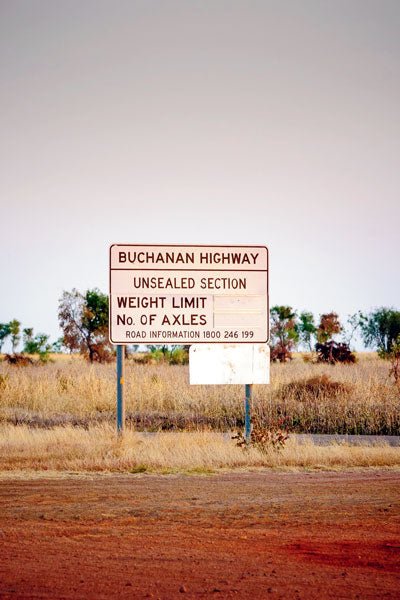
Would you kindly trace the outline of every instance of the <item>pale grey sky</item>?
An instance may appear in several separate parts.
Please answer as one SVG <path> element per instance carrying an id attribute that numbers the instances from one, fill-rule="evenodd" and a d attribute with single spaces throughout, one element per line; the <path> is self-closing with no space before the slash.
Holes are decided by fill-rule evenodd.
<path id="1" fill-rule="evenodd" d="M 1 271 L 0 322 L 14 318 L 58 338 L 57 305 L 63 289 L 97 287 L 108 291 L 108 248 L 111 243 L 210 243 L 267 244 L 270 250 L 270 303 L 282 303 L 319 313 L 334 309 L 343 314 L 382 305 L 400 306 L 399 248 L 400 184 L 400 2 L 384 0 L 286 1 L 184 0 L 0 0 L 0 62 L 1 84 L 0 125 Z"/>

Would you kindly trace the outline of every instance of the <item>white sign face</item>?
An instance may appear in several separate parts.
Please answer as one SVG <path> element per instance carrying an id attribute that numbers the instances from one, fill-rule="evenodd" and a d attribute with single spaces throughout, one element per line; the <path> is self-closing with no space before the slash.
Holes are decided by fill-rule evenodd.
<path id="1" fill-rule="evenodd" d="M 268 276 L 268 249 L 264 246 L 125 245 L 113 244 L 110 249 L 110 341 L 115 344 L 146 343 L 150 344 L 233 343 L 263 343 L 268 341 L 269 335 Z"/>
<path id="2" fill-rule="evenodd" d="M 270 353 L 268 344 L 248 344 L 244 345 L 228 344 L 200 345 L 195 344 L 190 346 L 189 355 L 189 362 L 190 384 L 269 384 Z"/>

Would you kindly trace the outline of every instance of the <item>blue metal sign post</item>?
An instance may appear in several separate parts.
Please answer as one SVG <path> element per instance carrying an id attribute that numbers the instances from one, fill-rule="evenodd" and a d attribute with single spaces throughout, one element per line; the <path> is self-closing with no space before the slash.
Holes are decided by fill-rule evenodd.
<path id="1" fill-rule="evenodd" d="M 123 345 L 117 345 L 117 419 L 117 433 L 122 434 L 124 430 L 125 426 L 125 413 L 124 390 L 124 350 L 125 350 Z"/>
<path id="2" fill-rule="evenodd" d="M 249 445 L 251 440 L 251 408 L 252 388 L 252 384 L 246 384 L 245 387 L 245 436 L 246 444 Z"/>

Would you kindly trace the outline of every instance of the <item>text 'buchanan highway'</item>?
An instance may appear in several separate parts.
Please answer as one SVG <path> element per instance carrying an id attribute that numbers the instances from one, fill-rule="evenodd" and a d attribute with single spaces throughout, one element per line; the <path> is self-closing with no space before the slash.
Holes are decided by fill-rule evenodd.
<path id="1" fill-rule="evenodd" d="M 118 254 L 118 262 L 121 264 L 127 263 L 132 264 L 152 264 L 185 264 L 183 265 L 195 264 L 197 258 L 198 264 L 203 265 L 219 264 L 226 265 L 256 265 L 260 253 L 222 252 L 197 252 L 197 256 L 195 252 L 173 252 L 129 251 L 120 251 Z"/>

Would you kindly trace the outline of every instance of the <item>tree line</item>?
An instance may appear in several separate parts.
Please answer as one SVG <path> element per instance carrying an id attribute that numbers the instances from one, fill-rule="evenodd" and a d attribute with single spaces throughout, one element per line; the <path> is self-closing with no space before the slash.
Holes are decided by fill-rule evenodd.
<path id="1" fill-rule="evenodd" d="M 284 362 L 291 359 L 293 351 L 301 347 L 317 353 L 322 360 L 328 350 L 332 362 L 352 362 L 350 345 L 356 333 L 360 333 L 366 347 L 376 350 L 381 357 L 388 357 L 400 345 L 400 311 L 393 308 L 383 307 L 375 309 L 366 314 L 360 311 L 348 316 L 346 326 L 340 322 L 338 314 L 334 312 L 320 314 L 318 323 L 311 312 L 305 311 L 298 313 L 290 306 L 273 306 L 270 311 L 271 335 L 271 352 L 272 360 L 278 360 Z"/>
<path id="2" fill-rule="evenodd" d="M 342 325 L 336 312 L 321 314 L 317 324 L 314 315 L 310 312 L 304 311 L 299 314 L 290 306 L 273 306 L 270 312 L 271 328 L 271 360 L 285 362 L 292 358 L 292 352 L 300 346 L 310 352 L 315 351 L 319 359 L 326 362 L 355 362 L 355 356 L 349 346 L 356 331 L 361 325 L 361 313 L 352 315 L 347 319 L 352 328 L 347 329 Z M 345 338 L 340 341 L 334 339 L 339 333 Z"/>
<path id="3" fill-rule="evenodd" d="M 16 319 L 14 319 L 7 323 L 0 323 L 0 353 L 2 352 L 3 346 L 7 339 L 10 338 L 11 346 L 13 355 L 16 355 L 17 348 L 21 341 L 21 333 L 22 337 L 23 347 L 22 352 L 29 355 L 33 354 L 37 354 L 42 362 L 47 362 L 50 352 L 59 352 L 61 349 L 61 342 L 60 340 L 52 344 L 49 343 L 49 335 L 42 333 L 34 334 L 34 329 L 29 327 L 21 330 L 21 322 Z"/>
<path id="4" fill-rule="evenodd" d="M 355 357 L 350 347 L 355 334 L 359 332 L 366 347 L 377 350 L 381 357 L 386 358 L 396 356 L 400 358 L 400 311 L 390 307 L 383 307 L 375 309 L 366 314 L 360 311 L 348 317 L 346 324 L 341 323 L 336 312 L 323 313 L 317 321 L 311 311 L 298 312 L 290 306 L 276 305 L 270 309 L 270 336 L 271 360 L 285 362 L 291 359 L 294 351 L 301 348 L 315 353 L 317 360 L 328 362 L 354 362 Z M 55 344 L 50 344 L 48 335 L 41 333 L 34 335 L 33 328 L 22 329 L 23 343 L 23 352 L 27 354 L 37 354 L 44 362 L 51 351 L 55 352 L 65 350 L 72 352 L 79 352 L 91 362 L 106 362 L 113 359 L 114 350 L 108 339 L 108 296 L 96 288 L 82 293 L 75 289 L 71 291 L 64 291 L 59 301 L 58 314 L 59 322 L 63 335 Z M 21 324 L 16 318 L 8 323 L 0 323 L 0 353 L 6 339 L 10 338 L 12 349 L 14 355 L 21 340 Z"/>

